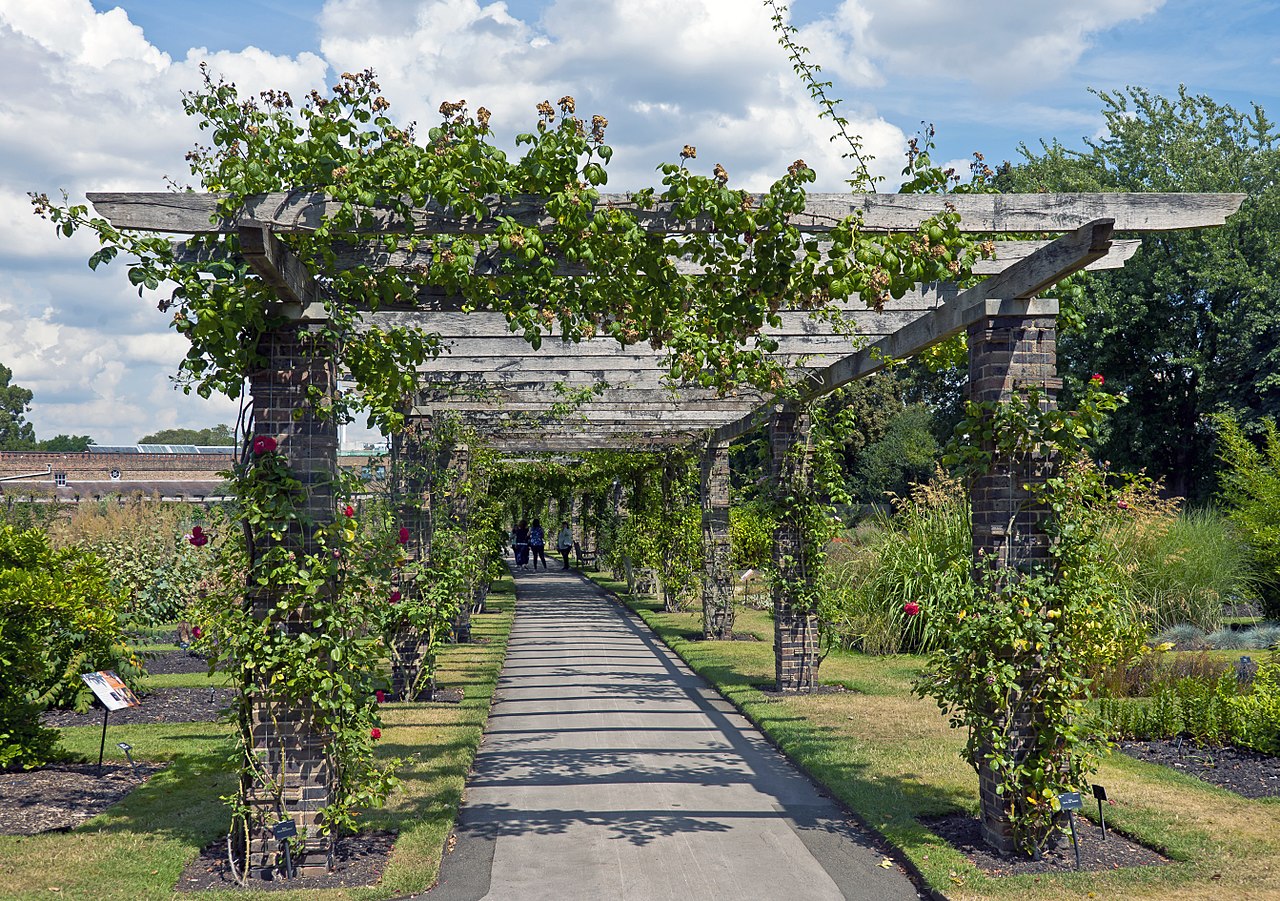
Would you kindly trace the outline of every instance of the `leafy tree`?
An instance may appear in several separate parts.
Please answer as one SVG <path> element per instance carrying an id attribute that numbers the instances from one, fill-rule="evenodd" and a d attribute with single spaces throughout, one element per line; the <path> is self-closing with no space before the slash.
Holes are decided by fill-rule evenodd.
<path id="1" fill-rule="evenodd" d="M 53 438 L 38 442 L 38 450 L 45 452 L 85 452 L 89 446 L 95 444 L 94 439 L 86 435 L 77 435 L 59 434 Z"/>
<path id="2" fill-rule="evenodd" d="M 35 440 L 34 429 L 31 424 L 24 421 L 25 414 L 29 409 L 34 394 L 29 390 L 17 385 L 11 384 L 12 370 L 0 363 L 0 450 L 28 450 L 34 448 Z"/>
<path id="3" fill-rule="evenodd" d="M 859 456 L 857 466 L 850 476 L 850 494 L 866 503 L 883 502 L 887 491 L 902 496 L 908 493 L 910 484 L 926 481 L 936 465 L 941 450 L 931 431 L 932 416 L 928 408 L 921 404 L 914 404 L 901 410 L 890 422 L 882 437 L 865 448 Z"/>
<path id="4" fill-rule="evenodd" d="M 1280 180 L 1280 137 L 1260 106 L 1247 113 L 1182 90 L 1171 100 L 1131 86 L 1124 92 L 1099 92 L 1108 136 L 1086 142 L 1086 151 L 1071 151 L 1056 141 L 1032 150 L 1023 145 L 1021 163 L 1001 166 L 994 183 L 1003 191 L 1245 192 L 1247 200 L 1223 228 L 1146 235 L 1141 250 L 1122 270 L 1088 275 L 1072 311 L 1085 327 L 1063 330 L 1059 358 L 1071 393 L 1098 372 L 1133 401 L 1117 413 L 1099 453 L 1120 466 L 1162 476 L 1174 493 L 1201 499 L 1212 491 L 1213 437 L 1207 416 L 1218 411 L 1231 411 L 1251 433 L 1261 417 L 1280 414 Z"/>
<path id="5" fill-rule="evenodd" d="M 234 434 L 228 425 L 220 424 L 202 429 L 176 428 L 164 429 L 139 439 L 138 444 L 158 444 L 210 446 L 230 446 L 235 444 Z"/>
<path id="6" fill-rule="evenodd" d="M 1219 457 L 1224 465 L 1221 498 L 1227 505 L 1232 522 L 1252 548 L 1259 579 L 1258 587 L 1265 614 L 1270 619 L 1280 618 L 1280 434 L 1274 419 L 1266 419 L 1261 422 L 1263 437 L 1260 448 L 1248 439 L 1234 419 L 1225 415 L 1217 417 Z"/>

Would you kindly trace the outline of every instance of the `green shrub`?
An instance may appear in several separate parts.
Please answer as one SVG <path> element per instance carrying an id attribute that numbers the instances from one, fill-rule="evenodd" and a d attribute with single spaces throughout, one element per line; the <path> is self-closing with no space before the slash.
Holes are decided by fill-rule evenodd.
<path id="1" fill-rule="evenodd" d="M 1099 727 L 1112 737 L 1142 740 L 1159 740 L 1185 736 L 1200 744 L 1209 745 L 1229 744 L 1273 755 L 1280 752 L 1280 664 L 1273 660 L 1260 662 L 1252 685 L 1240 688 L 1233 670 L 1215 677 L 1184 678 L 1162 688 L 1150 699 L 1108 698 L 1099 703 Z"/>
<path id="2" fill-rule="evenodd" d="M 1252 550 L 1264 616 L 1271 619 L 1280 618 L 1280 434 L 1274 420 L 1262 420 L 1262 448 L 1255 446 L 1234 419 L 1224 415 L 1217 417 L 1219 445 L 1218 455 L 1225 468 L 1220 474 L 1221 486 L 1220 496 L 1227 506 L 1231 520 Z"/>
<path id="3" fill-rule="evenodd" d="M 50 706 L 71 706 L 86 710 L 93 696 L 79 677 L 82 672 L 112 669 L 129 681 L 142 673 L 138 659 L 125 644 L 118 600 L 110 591 L 107 569 L 97 556 L 74 549 L 52 550 L 45 534 L 35 529 L 23 530 L 0 525 L 0 682 L 6 689 L 0 696 L 0 768 L 36 767 L 56 758 L 57 732 L 40 726 L 39 712 Z"/>
<path id="4" fill-rule="evenodd" d="M 760 500 L 753 500 L 730 507 L 729 532 L 732 558 L 731 563 L 735 569 L 763 569 L 770 563 L 773 546 L 773 534 L 776 524 L 766 503 Z"/>

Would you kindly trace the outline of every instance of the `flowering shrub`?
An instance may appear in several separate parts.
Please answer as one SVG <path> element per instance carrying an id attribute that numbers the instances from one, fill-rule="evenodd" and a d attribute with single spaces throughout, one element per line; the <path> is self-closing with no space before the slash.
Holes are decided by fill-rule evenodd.
<path id="1" fill-rule="evenodd" d="M 953 726 L 967 729 L 966 757 L 975 768 L 991 770 L 1018 848 L 1029 854 L 1042 847 L 1060 826 L 1058 794 L 1080 788 L 1103 737 L 1085 728 L 1085 705 L 1095 690 L 1094 673 L 1137 655 L 1144 633 L 1127 615 L 1126 597 L 1117 587 L 1114 568 L 1109 567 L 1105 526 L 1114 513 L 1119 492 L 1088 458 L 1088 440 L 1118 400 L 1102 392 L 1100 379 L 1093 379 L 1076 411 L 1048 409 L 1034 388 L 1004 404 L 969 404 L 968 417 L 956 431 L 974 441 L 952 455 L 975 475 L 1002 466 L 1016 472 L 1030 471 L 1029 460 L 1056 458 L 1054 467 L 1041 484 L 1025 484 L 1035 503 L 1052 512 L 1047 528 L 1053 539 L 1053 568 L 981 569 L 970 603 L 950 612 L 942 625 L 950 639 L 935 652 L 914 691 L 934 698 Z M 1030 731 L 1033 747 L 1020 745 Z"/>
<path id="2" fill-rule="evenodd" d="M 41 726 L 38 713 L 49 706 L 74 706 L 87 710 L 93 696 L 80 678 L 80 673 L 111 668 L 130 683 L 143 673 L 140 661 L 125 643 L 121 600 L 111 589 L 106 566 L 98 556 L 76 549 L 53 550 L 44 534 L 37 529 L 22 530 L 6 525 L 0 527 L 0 686 L 0 769 L 39 766 L 57 757 L 58 732 Z"/>
<path id="3" fill-rule="evenodd" d="M 280 798 L 287 789 L 254 756 L 249 714 L 253 703 L 268 699 L 313 712 L 313 727 L 328 738 L 328 753 L 335 771 L 335 793 L 321 817 L 326 831 L 353 827 L 356 808 L 379 804 L 394 783 L 394 761 L 374 761 L 373 742 L 378 736 L 377 684 L 380 649 L 366 634 L 385 603 L 389 575 L 400 548 L 383 532 L 359 533 L 354 516 L 321 525 L 309 521 L 304 509 L 305 492 L 272 438 L 251 445 L 252 455 L 234 468 L 233 483 L 247 540 L 228 542 L 221 547 L 222 587 L 196 603 L 196 614 L 207 630 L 198 646 L 209 654 L 212 667 L 229 673 L 238 695 L 238 721 L 246 778 L 241 784 L 258 783 Z M 244 824 L 253 813 L 239 794 L 229 798 L 235 819 Z M 306 620 L 299 623 L 297 613 L 306 610 Z"/>

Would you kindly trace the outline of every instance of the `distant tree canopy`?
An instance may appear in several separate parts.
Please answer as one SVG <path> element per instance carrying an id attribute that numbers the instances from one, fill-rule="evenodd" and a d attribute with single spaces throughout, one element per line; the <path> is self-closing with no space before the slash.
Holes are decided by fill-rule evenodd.
<path id="1" fill-rule="evenodd" d="M 1100 93 L 1108 137 L 1086 142 L 1086 152 L 1069 151 L 1056 141 L 1034 150 L 1022 147 L 1023 162 L 1001 166 L 994 181 L 1001 191 L 1245 192 L 1249 197 L 1223 228 L 1145 235 L 1141 251 L 1121 270 L 1089 274 L 1075 313 L 1083 318 L 1084 328 L 1062 330 L 1059 361 L 1070 393 L 1097 372 L 1132 401 L 1115 414 L 1111 434 L 1099 451 L 1117 466 L 1163 476 L 1171 492 L 1204 500 L 1214 490 L 1213 413 L 1228 412 L 1254 432 L 1261 417 L 1280 415 L 1280 178 L 1280 136 L 1259 106 L 1246 113 L 1183 90 L 1172 100 L 1132 87 L 1117 93 Z"/>
<path id="2" fill-rule="evenodd" d="M 35 442 L 34 427 L 25 420 L 25 415 L 29 410 L 33 395 L 31 391 L 20 386 L 11 384 L 12 370 L 0 363 L 0 450 L 22 450 L 31 449 Z"/>
<path id="3" fill-rule="evenodd" d="M 164 429 L 138 439 L 138 444 L 196 445 L 201 446 L 231 446 L 235 443 L 233 430 L 227 425 L 221 424 L 202 429 L 176 428 Z"/>

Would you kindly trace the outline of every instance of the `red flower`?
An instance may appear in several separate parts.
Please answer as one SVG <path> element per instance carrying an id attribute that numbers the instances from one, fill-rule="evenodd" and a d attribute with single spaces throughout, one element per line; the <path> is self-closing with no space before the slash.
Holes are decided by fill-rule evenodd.
<path id="1" fill-rule="evenodd" d="M 914 616 L 918 615 L 920 611 L 920 607 L 918 603 L 911 601 L 909 601 L 903 604 L 903 612 L 908 616 Z"/>
<path id="2" fill-rule="evenodd" d="M 204 533 L 202 527 L 197 525 L 192 528 L 191 534 L 186 537 L 191 545 L 198 547 L 202 547 L 208 543 L 209 539 L 208 535 Z"/>
<path id="3" fill-rule="evenodd" d="M 385 701 L 385 691 L 379 689 L 375 691 L 375 697 L 376 701 L 380 704 Z"/>
<path id="4" fill-rule="evenodd" d="M 407 544 L 410 537 L 410 532 L 408 528 L 403 526 L 399 528 L 398 536 L 398 540 L 401 545 Z"/>
<path id="5" fill-rule="evenodd" d="M 372 739 L 377 740 L 381 738 L 381 732 L 380 728 L 374 727 L 370 731 L 370 735 Z"/>
<path id="6" fill-rule="evenodd" d="M 389 599 L 390 603 L 394 604 L 401 600 L 401 592 L 397 590 L 393 590 L 390 594 Z"/>
<path id="7" fill-rule="evenodd" d="M 1100 387 L 1105 384 L 1105 379 L 1103 375 L 1099 373 L 1096 373 L 1091 376 L 1090 382 Z"/>
<path id="8" fill-rule="evenodd" d="M 1130 506 L 1128 502 L 1122 499 L 1117 501 L 1117 507 L 1122 510 L 1126 510 L 1130 508 Z"/>
<path id="9" fill-rule="evenodd" d="M 203 631 L 201 627 L 196 626 L 191 629 L 191 636 L 196 639 L 200 639 L 203 635 Z"/>
<path id="10" fill-rule="evenodd" d="M 278 446 L 277 442 L 273 437 L 260 435 L 254 438 L 252 445 L 252 450 L 255 455 L 261 455 L 267 453 L 276 451 Z"/>
<path id="11" fill-rule="evenodd" d="M 343 514 L 347 517 L 352 517 L 356 514 L 354 508 L 350 505 L 346 505 L 343 510 Z"/>

